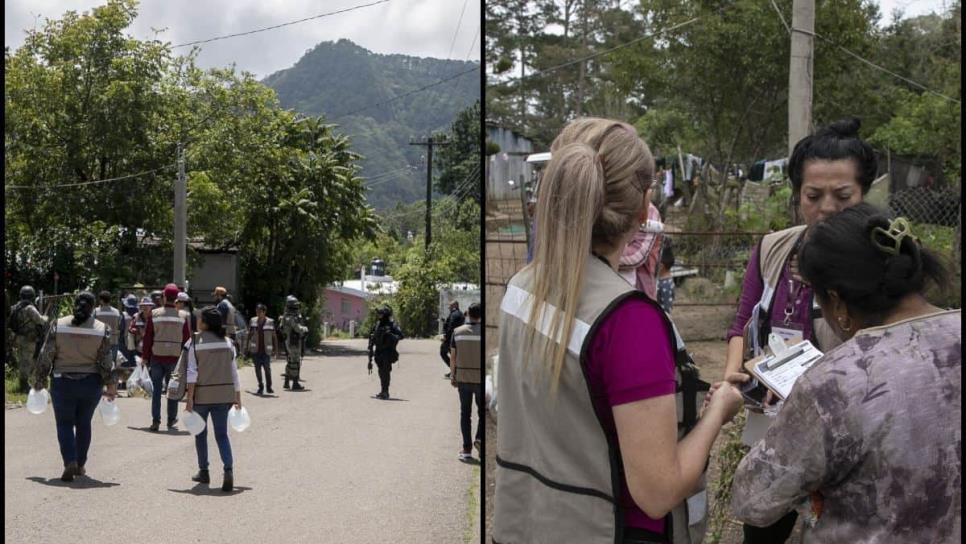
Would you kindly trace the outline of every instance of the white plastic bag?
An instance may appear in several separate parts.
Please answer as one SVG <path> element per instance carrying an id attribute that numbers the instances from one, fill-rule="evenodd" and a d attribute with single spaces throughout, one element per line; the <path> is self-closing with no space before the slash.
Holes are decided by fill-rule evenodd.
<path id="1" fill-rule="evenodd" d="M 182 419 L 186 429 L 194 436 L 200 434 L 206 428 L 206 423 L 204 419 L 194 411 L 188 412 L 186 411 L 183 416 Z"/>
<path id="2" fill-rule="evenodd" d="M 233 405 L 228 414 L 228 421 L 233 430 L 238 432 L 242 432 L 250 426 L 251 422 L 247 409 L 243 406 L 238 411 Z"/>
<path id="3" fill-rule="evenodd" d="M 99 412 L 105 425 L 110 426 L 114 425 L 120 421 L 120 409 L 114 401 L 109 401 L 104 397 L 102 397 L 98 407 Z"/>
<path id="4" fill-rule="evenodd" d="M 128 395 L 132 396 L 139 392 L 142 389 L 139 383 L 139 367 L 135 367 L 132 371 L 126 383 L 126 390 L 128 391 Z"/>
<path id="5" fill-rule="evenodd" d="M 140 373 L 139 375 L 138 382 L 140 386 L 149 396 L 153 395 L 153 384 L 151 380 L 149 371 L 146 365 L 142 365 L 138 368 Z"/>
<path id="6" fill-rule="evenodd" d="M 49 392 L 45 389 L 38 391 L 32 387 L 28 394 L 26 405 L 27 410 L 32 414 L 38 415 L 44 413 L 50 400 Z"/>

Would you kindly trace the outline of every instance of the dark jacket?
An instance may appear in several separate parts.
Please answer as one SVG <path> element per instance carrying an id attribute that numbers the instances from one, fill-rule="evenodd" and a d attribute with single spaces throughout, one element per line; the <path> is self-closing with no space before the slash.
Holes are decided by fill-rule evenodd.
<path id="1" fill-rule="evenodd" d="M 452 338 L 453 331 L 457 328 L 465 324 L 465 316 L 457 309 L 452 309 L 444 324 L 444 343 L 448 346 Z"/>
<path id="2" fill-rule="evenodd" d="M 383 348 L 376 345 L 376 340 L 377 332 L 384 334 L 390 334 L 396 337 L 397 341 L 404 339 L 403 332 L 392 319 L 379 321 L 371 328 L 369 336 L 368 353 L 375 358 L 376 362 L 396 362 L 400 358 L 396 347 L 388 348 Z"/>

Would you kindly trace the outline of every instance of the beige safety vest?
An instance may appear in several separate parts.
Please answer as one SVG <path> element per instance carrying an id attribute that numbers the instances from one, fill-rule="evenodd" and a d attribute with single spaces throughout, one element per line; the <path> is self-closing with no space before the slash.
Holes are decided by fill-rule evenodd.
<path id="1" fill-rule="evenodd" d="M 481 365 L 482 361 L 481 344 L 481 323 L 468 323 L 453 330 L 453 337 L 457 355 L 455 363 L 455 379 L 456 383 L 478 384 L 482 383 Z"/>
<path id="2" fill-rule="evenodd" d="M 572 334 L 567 343 L 568 351 L 561 373 L 557 395 L 551 399 L 548 365 L 528 358 L 524 347 L 531 300 L 532 272 L 528 267 L 511 278 L 501 304 L 498 387 L 500 402 L 493 539 L 496 543 L 569 542 L 609 544 L 620 543 L 623 537 L 623 514 L 620 501 L 622 463 L 618 444 L 608 440 L 594 409 L 584 371 L 586 349 L 596 327 L 621 300 L 635 296 L 656 304 L 631 286 L 606 264 L 589 255 L 585 262 L 585 277 Z M 666 321 L 673 352 L 677 351 L 673 327 Z M 540 334 L 549 335 L 548 327 L 540 327 Z"/>
<path id="3" fill-rule="evenodd" d="M 78 373 L 99 374 L 100 370 L 97 358 L 98 351 L 105 338 L 110 338 L 110 333 L 105 325 L 92 317 L 80 325 L 72 325 L 72 316 L 67 316 L 56 320 L 55 344 L 56 352 L 53 363 L 53 372 L 58 373 Z"/>
<path id="4" fill-rule="evenodd" d="M 94 318 L 103 323 L 109 327 L 110 333 L 110 338 L 112 346 L 118 344 L 120 333 L 121 313 L 116 309 L 110 306 L 101 306 L 94 310 Z"/>
<path id="5" fill-rule="evenodd" d="M 152 356 L 178 357 L 184 344 L 183 331 L 185 318 L 176 308 L 168 306 L 152 310 L 151 317 L 153 324 L 153 333 Z"/>
<path id="6" fill-rule="evenodd" d="M 762 238 L 759 254 L 759 270 L 764 285 L 760 301 L 754 306 L 751 316 L 745 326 L 744 332 L 746 360 L 760 355 L 767 340 L 760 329 L 760 323 L 764 312 L 771 312 L 771 305 L 783 270 L 799 238 L 807 226 L 800 225 L 769 234 Z M 821 351 L 825 352 L 843 343 L 821 316 L 812 320 L 812 340 Z"/>
<path id="7" fill-rule="evenodd" d="M 230 343 L 227 339 L 219 337 L 205 330 L 199 334 L 190 348 L 194 353 L 197 362 L 198 376 L 195 384 L 194 399 L 194 404 L 224 404 L 235 403 L 235 389 L 232 372 L 232 367 L 235 363 Z"/>
<path id="8" fill-rule="evenodd" d="M 266 318 L 263 328 L 265 353 L 270 355 L 274 353 L 274 340 L 275 328 L 274 321 L 270 318 Z M 258 345 L 258 318 L 254 317 L 250 319 L 249 332 L 246 351 L 255 355 Z"/>
<path id="9" fill-rule="evenodd" d="M 744 328 L 744 351 L 743 358 L 747 360 L 761 355 L 767 342 L 765 331 L 761 330 L 761 323 L 771 314 L 773 298 L 785 266 L 799 239 L 807 228 L 804 224 L 766 235 L 762 238 L 759 254 L 759 270 L 763 284 L 762 296 L 759 301 L 753 308 L 751 316 Z M 745 445 L 752 446 L 761 440 L 774 418 L 757 411 L 748 410 L 742 440 Z M 818 317 L 812 320 L 812 341 L 820 351 L 826 352 L 843 343 L 823 317 Z"/>

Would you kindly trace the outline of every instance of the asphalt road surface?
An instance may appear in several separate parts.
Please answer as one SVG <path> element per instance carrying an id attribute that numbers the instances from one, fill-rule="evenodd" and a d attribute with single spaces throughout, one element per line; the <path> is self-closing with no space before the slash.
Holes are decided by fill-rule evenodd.
<path id="1" fill-rule="evenodd" d="M 458 459 L 460 445 L 458 394 L 442 376 L 445 371 L 434 340 L 405 340 L 399 344 L 401 359 L 392 372 L 391 401 L 372 399 L 379 389 L 378 376 L 366 374 L 365 341 L 328 342 L 322 353 L 306 357 L 301 371 L 307 391 L 293 392 L 282 390 L 284 360 L 271 363 L 276 398 L 254 396 L 257 385 L 252 366 L 241 368 L 242 402 L 251 415 L 252 426 L 242 433 L 229 431 L 234 456 L 235 492 L 221 492 L 222 466 L 212 432 L 208 437 L 212 483 L 208 487 L 189 480 L 198 469 L 193 439 L 187 431 L 150 433 L 150 401 L 143 398 L 122 398 L 118 401 L 122 414 L 120 423 L 107 428 L 96 413 L 86 476 L 68 484 L 58 480 L 62 469 L 51 408 L 38 417 L 21 408 L 5 410 L 5 542 L 29 544 L 108 541 L 230 543 L 400 542 L 405 543 L 479 543 L 480 530 L 480 469 L 478 461 L 466 464 Z"/>

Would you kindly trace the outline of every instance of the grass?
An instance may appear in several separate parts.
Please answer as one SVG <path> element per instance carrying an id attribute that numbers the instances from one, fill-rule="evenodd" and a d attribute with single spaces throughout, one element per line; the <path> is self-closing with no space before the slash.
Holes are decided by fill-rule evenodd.
<path id="1" fill-rule="evenodd" d="M 474 466 L 472 484 L 467 488 L 466 495 L 466 503 L 465 522 L 463 536 L 463 540 L 464 544 L 469 544 L 475 536 L 473 531 L 475 516 L 479 515 L 480 510 L 478 504 L 478 500 L 477 495 L 479 490 L 480 472 L 479 466 Z"/>
<path id="2" fill-rule="evenodd" d="M 731 490 L 734 474 L 741 460 L 750 449 L 743 444 L 741 438 L 745 422 L 745 414 L 743 410 L 724 430 L 719 439 L 724 439 L 716 459 L 720 471 L 716 480 L 709 486 L 712 497 L 705 542 L 709 544 L 716 544 L 720 542 L 725 532 L 725 528 L 730 521 Z"/>
<path id="3" fill-rule="evenodd" d="M 18 379 L 15 373 L 11 373 L 8 369 L 5 373 L 5 385 L 4 389 L 5 393 L 5 403 L 25 403 L 26 401 L 27 395 L 17 391 L 18 385 Z"/>

